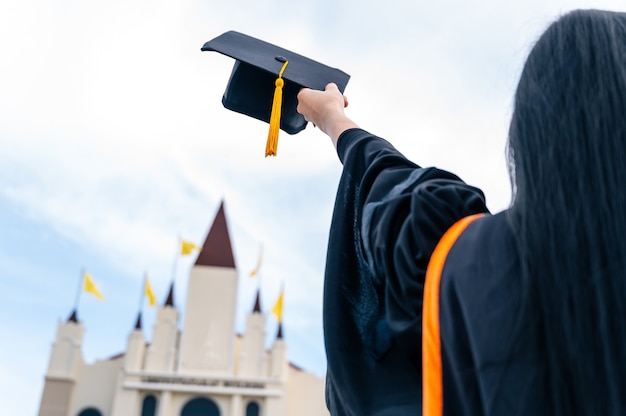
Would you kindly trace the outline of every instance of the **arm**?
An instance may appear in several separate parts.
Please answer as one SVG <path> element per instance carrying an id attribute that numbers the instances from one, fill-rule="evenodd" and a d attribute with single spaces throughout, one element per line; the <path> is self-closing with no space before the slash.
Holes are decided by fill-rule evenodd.
<path id="1" fill-rule="evenodd" d="M 334 84 L 329 84 L 324 91 L 300 90 L 297 110 L 331 138 L 343 165 L 343 172 L 338 188 L 330 231 L 324 283 L 324 329 L 327 358 L 327 402 L 332 414 L 419 414 L 421 408 L 420 395 L 415 393 L 421 391 L 421 308 L 424 274 L 432 249 L 448 226 L 465 214 L 485 210 L 482 192 L 466 185 L 454 175 L 432 168 L 424 169 L 407 159 L 387 141 L 359 128 L 344 112 L 347 101 Z"/>
<path id="2" fill-rule="evenodd" d="M 344 112 L 347 100 L 334 84 L 327 84 L 325 91 L 302 89 L 298 95 L 298 111 L 330 137 L 344 166 L 344 173 L 337 198 L 329 248 L 330 263 L 334 263 L 336 253 L 342 253 L 347 244 L 357 243 L 356 250 L 376 281 L 386 287 L 386 307 L 394 332 L 404 332 L 411 322 L 418 323 L 421 312 L 421 302 L 424 274 L 432 251 L 441 236 L 456 220 L 470 214 L 487 211 L 481 191 L 466 184 L 453 174 L 435 169 L 424 169 L 406 158 L 387 141 L 359 128 Z M 334 230 L 347 234 L 341 243 L 335 245 Z M 354 220 L 346 221 L 346 215 L 355 215 Z M 338 267 L 333 266 L 330 271 L 332 275 Z M 344 262 L 341 254 L 336 263 Z"/>
<path id="3" fill-rule="evenodd" d="M 297 111 L 303 115 L 307 121 L 311 122 L 331 138 L 334 146 L 337 147 L 337 142 L 340 135 L 345 131 L 351 128 L 356 128 L 359 126 L 345 115 L 344 109 L 348 104 L 347 98 L 343 96 L 335 84 L 332 83 L 327 85 L 325 91 L 318 91 L 306 88 L 301 90 L 297 96 L 298 100 Z"/>
<path id="4" fill-rule="evenodd" d="M 337 144 L 337 151 L 344 168 L 337 194 L 329 238 L 324 285 L 324 330 L 328 364 L 327 371 L 327 397 L 331 413 L 350 414 L 421 414 L 420 395 L 414 393 L 421 390 L 421 310 L 424 273 L 432 250 L 443 233 L 455 220 L 469 213 L 484 211 L 484 201 L 479 190 L 473 189 L 452 174 L 432 168 L 423 169 L 407 159 L 387 141 L 358 128 L 350 128 L 343 132 Z"/>

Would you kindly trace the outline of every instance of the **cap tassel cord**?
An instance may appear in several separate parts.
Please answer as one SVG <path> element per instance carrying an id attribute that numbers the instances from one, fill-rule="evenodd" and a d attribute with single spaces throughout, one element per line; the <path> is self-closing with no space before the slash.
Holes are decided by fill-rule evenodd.
<path id="1" fill-rule="evenodd" d="M 266 146 L 265 156 L 276 156 L 277 150 L 278 136 L 280 128 L 280 123 L 282 103 L 282 92 L 284 84 L 284 80 L 282 79 L 282 75 L 289 61 L 285 61 L 275 82 L 275 86 L 276 86 L 274 94 L 272 108 L 269 125 L 269 131 Z"/>

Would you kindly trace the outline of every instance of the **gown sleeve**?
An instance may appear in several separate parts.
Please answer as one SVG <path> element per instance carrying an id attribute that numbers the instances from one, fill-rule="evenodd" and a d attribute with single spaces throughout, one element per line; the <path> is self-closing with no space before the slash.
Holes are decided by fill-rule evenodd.
<path id="1" fill-rule="evenodd" d="M 466 184 L 455 175 L 435 168 L 423 168 L 408 160 L 388 142 L 361 129 L 352 129 L 343 133 L 338 142 L 338 154 L 344 166 L 337 194 L 329 238 L 324 289 L 324 326 L 328 365 L 327 376 L 327 403 L 332 414 L 374 414 L 378 411 L 384 412 L 395 406 L 393 414 L 409 414 L 422 408 L 416 389 L 421 389 L 421 309 L 425 271 L 433 249 L 445 231 L 457 220 L 468 215 L 487 211 L 484 195 L 479 189 Z"/>

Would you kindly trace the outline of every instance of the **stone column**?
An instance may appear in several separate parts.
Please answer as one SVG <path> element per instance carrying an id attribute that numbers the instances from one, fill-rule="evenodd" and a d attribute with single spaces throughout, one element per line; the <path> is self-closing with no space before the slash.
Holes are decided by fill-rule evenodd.
<path id="1" fill-rule="evenodd" d="M 242 399 L 240 395 L 236 394 L 232 396 L 231 403 L 231 410 L 230 415 L 233 416 L 241 416 L 243 415 L 242 410 Z"/>
<path id="2" fill-rule="evenodd" d="M 157 404 L 157 416 L 172 416 L 173 414 L 170 409 L 171 405 L 171 391 L 163 391 L 160 396 L 159 400 Z"/>

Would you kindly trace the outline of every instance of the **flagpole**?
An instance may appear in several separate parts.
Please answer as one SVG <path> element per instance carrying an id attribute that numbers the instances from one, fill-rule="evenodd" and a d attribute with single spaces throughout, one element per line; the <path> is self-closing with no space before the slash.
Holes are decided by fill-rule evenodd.
<path id="1" fill-rule="evenodd" d="M 83 268 L 82 268 L 80 273 L 79 282 L 75 298 L 74 309 L 75 310 L 77 310 L 79 301 L 80 300 L 80 296 L 82 292 L 83 282 L 85 269 Z"/>
<path id="2" fill-rule="evenodd" d="M 177 249 L 173 265 L 172 282 L 174 282 L 176 278 L 177 270 L 177 265 L 180 254 L 182 242 L 182 239 L 179 235 L 178 240 L 178 242 Z"/>
<path id="3" fill-rule="evenodd" d="M 261 274 L 259 270 L 258 276 L 257 289 L 258 290 L 260 294 L 261 287 L 263 286 L 261 286 L 262 272 Z"/>
<path id="4" fill-rule="evenodd" d="M 261 284 L 262 276 L 261 270 L 262 264 L 261 264 L 264 259 L 263 257 L 265 256 L 264 251 L 264 246 L 262 242 L 260 245 L 260 256 L 262 256 L 260 259 L 258 267 L 259 269 L 258 274 L 259 272 L 258 285 L 259 289 L 261 288 Z"/>
<path id="5" fill-rule="evenodd" d="M 263 243 L 260 244 L 259 252 L 259 256 L 257 259 L 257 263 L 255 267 L 254 272 L 255 273 L 253 277 L 257 276 L 257 290 L 260 290 L 261 286 L 261 266 L 263 258 L 264 252 Z"/>
<path id="6" fill-rule="evenodd" d="M 147 272 L 145 272 L 142 286 L 142 289 L 140 293 L 140 297 L 138 311 L 140 313 L 142 312 L 142 308 L 143 304 L 144 296 L 146 289 L 146 280 Z"/>

